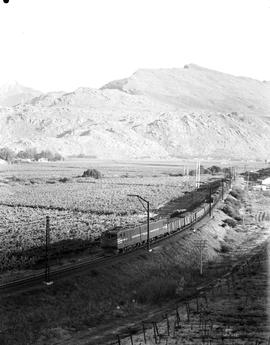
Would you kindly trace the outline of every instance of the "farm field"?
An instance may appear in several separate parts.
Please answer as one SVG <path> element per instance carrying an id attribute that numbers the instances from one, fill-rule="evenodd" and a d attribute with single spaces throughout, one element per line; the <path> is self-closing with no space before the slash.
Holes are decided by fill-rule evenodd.
<path id="1" fill-rule="evenodd" d="M 89 241 L 98 236 L 104 231 L 115 226 L 126 226 L 145 221 L 146 217 L 145 211 L 136 198 L 127 197 L 128 194 L 138 194 L 150 201 L 151 217 L 155 216 L 158 209 L 171 200 L 180 197 L 184 192 L 193 188 L 194 182 L 194 177 L 172 176 L 183 172 L 182 167 L 176 164 L 166 165 L 131 165 L 110 163 L 78 161 L 55 163 L 9 165 L 1 168 L 0 175 L 0 270 L 11 269 L 30 265 L 35 262 L 26 253 L 28 249 L 44 247 L 45 235 L 45 224 L 46 216 L 50 216 L 50 233 L 51 243 L 75 240 Z M 86 178 L 80 177 L 87 168 L 97 168 L 102 174 L 102 179 Z"/>

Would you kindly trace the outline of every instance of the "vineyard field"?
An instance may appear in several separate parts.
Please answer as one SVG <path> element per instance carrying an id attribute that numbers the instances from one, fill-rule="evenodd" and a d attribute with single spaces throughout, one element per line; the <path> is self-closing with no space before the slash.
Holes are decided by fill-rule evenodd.
<path id="1" fill-rule="evenodd" d="M 112 164 L 91 163 L 83 161 L 74 163 L 70 162 L 60 163 L 10 165 L 0 170 L 0 270 L 11 269 L 20 266 L 17 261 L 18 253 L 21 260 L 27 250 L 44 246 L 45 236 L 45 224 L 46 216 L 50 216 L 51 243 L 75 240 L 88 241 L 99 236 L 104 231 L 115 226 L 128 226 L 137 224 L 146 220 L 146 213 L 137 198 L 128 197 L 128 194 L 137 194 L 150 201 L 150 217 L 157 216 L 159 208 L 171 200 L 182 196 L 184 191 L 190 190 L 194 184 L 194 178 L 181 176 L 183 168 L 179 165 Z M 83 171 L 87 168 L 97 168 L 102 174 L 102 179 L 82 178 Z"/>

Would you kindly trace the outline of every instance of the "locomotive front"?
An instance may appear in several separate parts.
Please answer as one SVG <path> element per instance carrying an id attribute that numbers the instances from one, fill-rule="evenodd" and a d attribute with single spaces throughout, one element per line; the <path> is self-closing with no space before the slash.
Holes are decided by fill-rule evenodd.
<path id="1" fill-rule="evenodd" d="M 108 230 L 102 233 L 101 236 L 101 248 L 106 249 L 113 249 L 111 250 L 117 249 L 117 235 L 118 231 L 115 229 L 111 230 Z"/>

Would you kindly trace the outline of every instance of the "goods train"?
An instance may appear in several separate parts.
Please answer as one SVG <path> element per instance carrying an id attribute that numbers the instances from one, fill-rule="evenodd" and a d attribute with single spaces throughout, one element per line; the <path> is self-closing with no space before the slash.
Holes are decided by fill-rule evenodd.
<path id="1" fill-rule="evenodd" d="M 212 194 L 212 198 L 206 203 L 201 204 L 200 206 L 191 212 L 180 213 L 177 217 L 169 218 L 164 218 L 149 223 L 149 240 L 153 241 L 159 238 L 167 236 L 173 233 L 190 227 L 205 216 L 209 211 L 210 207 L 218 202 L 221 196 L 221 180 L 215 180 L 206 187 L 216 188 L 216 192 Z M 147 224 L 142 224 L 134 227 L 116 227 L 110 230 L 105 231 L 101 236 L 101 247 L 105 250 L 110 250 L 116 252 L 121 252 L 145 245 L 147 242 Z"/>

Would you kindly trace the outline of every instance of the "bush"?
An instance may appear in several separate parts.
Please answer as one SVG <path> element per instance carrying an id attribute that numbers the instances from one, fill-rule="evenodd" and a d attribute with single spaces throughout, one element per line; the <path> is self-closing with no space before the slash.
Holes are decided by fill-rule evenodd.
<path id="1" fill-rule="evenodd" d="M 238 210 L 235 209 L 231 206 L 227 204 L 225 204 L 222 210 L 223 210 L 224 213 L 233 218 L 237 221 L 240 221 L 241 219 L 241 217 Z"/>
<path id="2" fill-rule="evenodd" d="M 237 225 L 237 222 L 233 219 L 228 218 L 224 220 L 224 223 L 228 225 L 233 228 Z"/>
<path id="3" fill-rule="evenodd" d="M 59 178 L 59 182 L 65 183 L 69 181 L 70 181 L 70 179 L 66 177 L 62 177 L 64 178 Z"/>
<path id="4" fill-rule="evenodd" d="M 224 242 L 221 243 L 220 252 L 223 253 L 228 253 L 230 250 L 230 246 Z"/>
<path id="5" fill-rule="evenodd" d="M 230 193 L 232 196 L 238 200 L 239 200 L 243 201 L 244 199 L 244 191 L 239 188 L 234 188 Z"/>
<path id="6" fill-rule="evenodd" d="M 228 197 L 226 199 L 225 203 L 235 208 L 240 208 L 241 206 L 241 202 L 233 196 L 228 195 Z"/>
<path id="7" fill-rule="evenodd" d="M 169 176 L 177 177 L 181 177 L 184 175 L 181 173 L 169 173 Z"/>
<path id="8" fill-rule="evenodd" d="M 98 170 L 94 169 L 86 169 L 88 170 L 84 171 L 82 177 L 91 177 L 96 179 L 100 179 L 102 176 L 100 172 Z"/>
<path id="9" fill-rule="evenodd" d="M 223 170 L 218 166 L 212 165 L 214 166 L 212 166 L 209 168 L 208 168 L 211 172 L 212 174 L 216 174 L 221 172 Z"/>

